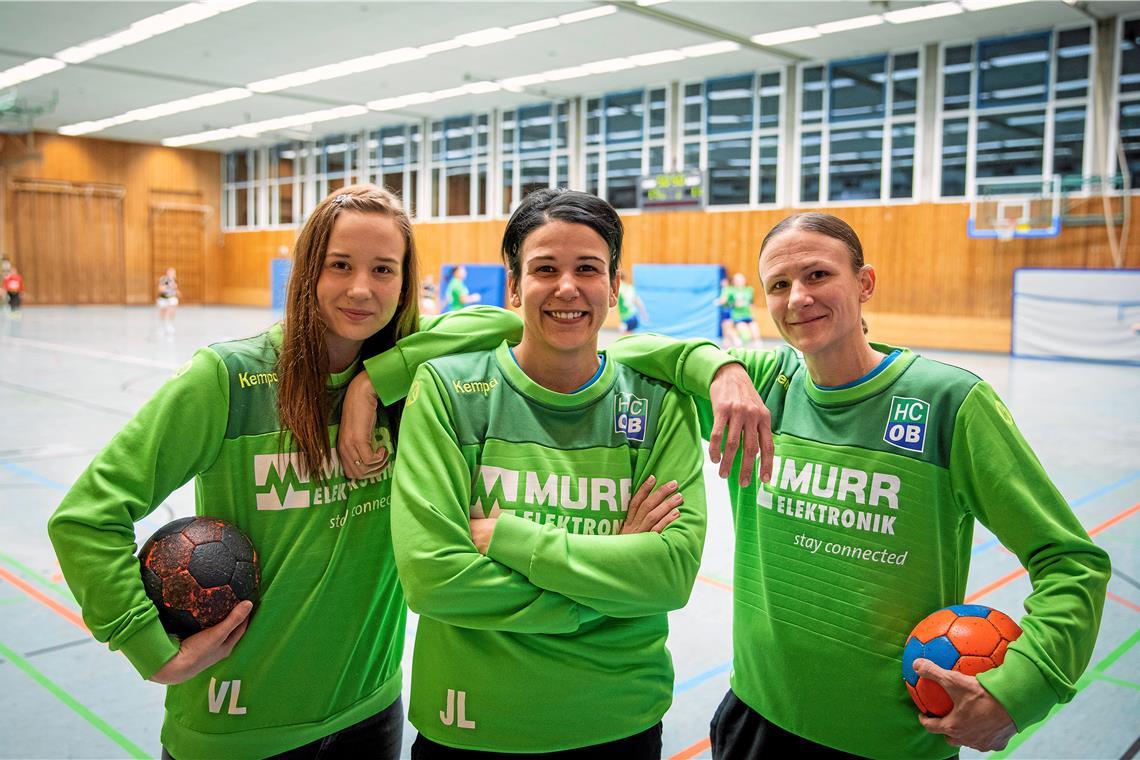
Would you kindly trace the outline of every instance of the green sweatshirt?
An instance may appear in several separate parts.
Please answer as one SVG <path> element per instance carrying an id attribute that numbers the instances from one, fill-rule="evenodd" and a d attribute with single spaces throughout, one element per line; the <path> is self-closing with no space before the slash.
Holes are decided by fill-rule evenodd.
<path id="1" fill-rule="evenodd" d="M 880 372 L 850 388 L 827 390 L 817 388 L 791 348 L 770 352 L 730 351 L 743 361 L 772 414 L 776 458 L 770 485 L 738 487 L 739 458 L 729 481 L 736 529 L 733 690 L 747 704 L 785 730 L 845 752 L 875 757 L 942 758 L 955 754 L 942 736 L 925 732 L 901 679 L 901 657 L 907 633 L 929 612 L 964 600 L 975 518 L 988 527 L 1028 570 L 1033 587 L 1020 623 L 1025 633 L 1009 647 L 1004 665 L 977 678 L 1007 710 L 1020 730 L 1041 719 L 1055 703 L 1070 700 L 1095 643 L 1110 568 L 1106 553 L 1094 545 L 1034 455 L 992 387 L 966 371 L 920 357 L 906 349 Z M 703 432 L 707 437 L 712 415 L 706 403 L 699 403 Z"/>
<path id="2" fill-rule="evenodd" d="M 706 525 L 699 437 L 691 401 L 674 388 L 643 376 L 609 357 L 596 381 L 572 394 L 560 394 L 537 385 L 517 366 L 505 342 L 496 350 L 429 361 L 416 375 L 404 414 L 401 463 L 394 482 L 393 535 L 397 563 L 411 609 L 421 614 L 414 653 L 409 719 L 430 740 L 453 747 L 506 752 L 548 752 L 598 744 L 633 735 L 659 722 L 672 700 L 673 669 L 666 649 L 667 611 L 685 605 L 697 572 Z M 618 537 L 630 496 L 650 473 L 662 483 L 675 478 L 685 499 L 679 518 L 662 532 Z M 470 518 L 499 516 L 486 557 L 471 543 Z"/>
<path id="3" fill-rule="evenodd" d="M 261 560 L 261 600 L 232 655 L 188 681 L 168 688 L 161 743 L 178 760 L 201 757 L 252 758 L 281 752 L 341 730 L 388 707 L 399 697 L 406 610 L 390 548 L 391 465 L 367 481 L 347 481 L 334 453 L 328 484 L 314 485 L 292 450 L 279 457 L 280 429 L 276 411 L 278 352 L 282 330 L 277 326 L 253 338 L 217 344 L 201 350 L 138 413 L 82 473 L 49 522 L 49 532 L 65 576 L 95 637 L 124 653 L 143 677 L 149 677 L 178 652 L 178 643 L 166 635 L 142 586 L 132 524 L 154 511 L 171 492 L 194 478 L 197 513 L 231 520 L 250 536 Z M 474 309 L 421 321 L 424 331 L 405 338 L 393 352 L 417 357 L 424 350 L 469 350 L 496 345 L 505 333 L 518 333 L 519 319 L 501 310 Z M 338 420 L 345 386 L 359 367 L 329 377 L 331 420 Z M 375 440 L 392 448 L 390 425 L 381 410 L 375 431 Z M 330 440 L 335 441 L 336 424 L 329 423 Z"/>

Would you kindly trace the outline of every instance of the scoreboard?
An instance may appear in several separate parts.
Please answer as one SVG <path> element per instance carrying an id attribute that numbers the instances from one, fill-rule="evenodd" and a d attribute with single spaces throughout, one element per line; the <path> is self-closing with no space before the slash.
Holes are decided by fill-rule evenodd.
<path id="1" fill-rule="evenodd" d="M 704 174 L 699 169 L 681 172 L 665 172 L 641 178 L 639 185 L 639 208 L 646 211 L 657 210 L 675 210 L 698 209 L 705 207 Z"/>

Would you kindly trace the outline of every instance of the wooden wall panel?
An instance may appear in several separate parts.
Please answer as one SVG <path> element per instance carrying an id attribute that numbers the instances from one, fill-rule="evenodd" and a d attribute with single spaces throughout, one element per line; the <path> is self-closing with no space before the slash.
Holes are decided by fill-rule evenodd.
<path id="1" fill-rule="evenodd" d="M 217 302 L 220 283 L 218 268 L 221 241 L 219 209 L 221 189 L 220 162 L 218 154 L 213 152 L 37 133 L 34 137 L 35 159 L 26 161 L 28 136 L 0 136 L 0 202 L 3 206 L 4 227 L 0 231 L 0 247 L 21 267 L 21 252 L 15 238 L 15 200 L 11 185 L 20 180 L 47 180 L 74 184 L 109 184 L 123 188 L 121 236 L 122 292 L 120 303 L 143 304 L 154 302 L 156 283 L 152 272 L 153 236 L 150 223 L 151 207 L 156 202 L 184 202 L 208 207 L 202 264 L 204 301 Z"/>
<path id="2" fill-rule="evenodd" d="M 150 281 L 156 283 L 169 267 L 176 268 L 181 303 L 194 304 L 203 303 L 205 296 L 205 260 L 206 214 L 201 210 L 189 207 L 152 206 L 150 219 L 152 260 L 150 270 Z"/>

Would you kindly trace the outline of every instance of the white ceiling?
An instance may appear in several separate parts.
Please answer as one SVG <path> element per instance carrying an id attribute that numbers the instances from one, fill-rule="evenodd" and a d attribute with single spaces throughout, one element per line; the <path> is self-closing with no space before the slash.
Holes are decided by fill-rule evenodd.
<path id="1" fill-rule="evenodd" d="M 591 2 L 289 2 L 262 0 L 20 84 L 14 89 L 23 105 L 48 109 L 33 122 L 36 129 L 54 131 L 59 126 L 110 117 L 127 111 L 405 46 L 421 46 L 490 27 L 504 27 L 600 6 Z M 747 42 L 752 35 L 918 6 L 928 3 L 857 0 L 822 2 L 730 2 L 674 0 L 647 8 L 621 2 L 617 13 L 480 47 L 465 47 L 367 72 L 141 122 L 126 124 L 91 134 L 96 137 L 155 143 L 165 138 L 400 95 L 459 86 L 470 81 L 502 79 L 611 58 L 730 39 Z M 1140 13 L 1140 2 L 1069 3 L 1043 0 L 931 20 L 830 34 L 814 40 L 784 44 L 767 51 L 751 45 L 734 52 L 533 86 L 522 93 L 498 91 L 312 125 L 311 137 L 412 119 L 473 112 L 555 98 L 592 95 L 627 87 L 774 68 L 799 59 L 821 60 L 906 48 L 933 42 L 963 40 L 1090 21 L 1090 17 Z M 151 2 L 38 2 L 0 2 L 0 71 L 115 31 L 180 4 Z M 266 134 L 198 145 L 217 151 L 278 142 L 282 134 Z"/>

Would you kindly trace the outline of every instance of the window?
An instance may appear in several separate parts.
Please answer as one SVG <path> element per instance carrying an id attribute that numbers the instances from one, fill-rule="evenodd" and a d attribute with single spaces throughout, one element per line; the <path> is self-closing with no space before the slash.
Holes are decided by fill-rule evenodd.
<path id="1" fill-rule="evenodd" d="M 318 197 L 322 199 L 333 192 L 352 183 L 351 174 L 355 157 L 355 139 L 353 135 L 342 134 L 327 137 L 317 142 L 316 153 L 318 164 Z"/>
<path id="2" fill-rule="evenodd" d="M 1119 140 L 1122 147 L 1130 174 L 1135 177 L 1140 170 L 1140 18 L 1121 22 L 1120 51 L 1120 61 L 1118 85 L 1119 100 L 1118 115 Z M 1117 172 L 1122 172 L 1123 168 L 1117 166 Z"/>
<path id="3" fill-rule="evenodd" d="M 270 203 L 270 224 L 286 225 L 295 223 L 299 216 L 300 195 L 298 185 L 298 173 L 299 145 L 291 142 L 275 146 L 269 149 L 270 163 L 270 174 L 269 179 L 271 192 Z"/>
<path id="4" fill-rule="evenodd" d="M 751 205 L 776 202 L 781 91 L 781 73 L 773 72 L 758 75 L 750 73 L 716 78 L 684 85 L 683 169 L 704 169 L 707 181 L 707 200 L 709 205 Z"/>
<path id="5" fill-rule="evenodd" d="M 223 227 L 231 229 L 251 228 L 255 226 L 255 193 L 256 181 L 255 160 L 256 150 L 241 150 L 226 154 L 223 159 Z"/>
<path id="6" fill-rule="evenodd" d="M 481 216 L 487 213 L 490 116 L 487 114 L 454 117 L 431 122 L 432 158 L 432 217 Z"/>
<path id="7" fill-rule="evenodd" d="M 568 137 L 570 106 L 569 102 L 532 105 L 503 111 L 500 117 L 502 189 L 500 211 L 504 214 L 511 213 L 523 197 L 538 189 L 568 186 L 569 149 Z"/>
<path id="8" fill-rule="evenodd" d="M 612 93 L 585 101 L 585 160 L 586 190 L 602 196 L 617 209 L 637 208 L 639 179 L 650 172 L 663 170 L 667 164 L 667 117 L 669 105 L 666 88 Z"/>
<path id="9" fill-rule="evenodd" d="M 421 130 L 418 124 L 383 127 L 369 133 L 367 143 L 373 183 L 386 188 L 401 197 L 405 209 L 411 216 L 415 216 L 420 173 L 419 166 L 421 152 Z"/>
<path id="10" fill-rule="evenodd" d="M 1006 178 L 1025 178 L 1028 182 L 1043 181 L 1056 174 L 1081 175 L 1085 170 L 1084 158 L 1090 70 L 1091 32 L 1089 26 L 978 40 L 972 44 L 945 46 L 942 51 L 941 147 L 939 192 L 942 197 L 972 197 L 979 192 L 1000 192 L 1002 184 L 991 180 Z M 1011 192 L 1024 191 L 1025 183 L 1006 183 Z"/>

